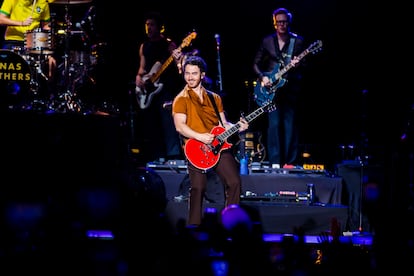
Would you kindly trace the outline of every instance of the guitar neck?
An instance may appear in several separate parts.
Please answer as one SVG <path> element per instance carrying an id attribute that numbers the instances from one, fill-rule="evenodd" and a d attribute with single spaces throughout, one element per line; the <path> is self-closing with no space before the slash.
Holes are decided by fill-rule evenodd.
<path id="1" fill-rule="evenodd" d="M 149 80 L 153 83 L 154 83 L 159 79 L 161 75 L 165 70 L 172 62 L 174 59 L 174 58 L 173 54 L 171 54 L 168 59 L 164 62 L 158 71 L 149 78 Z M 181 44 L 177 49 L 181 51 L 183 48 L 189 45 L 190 41 L 196 37 L 196 33 L 194 32 L 193 31 L 190 35 L 185 38 Z"/>
<path id="2" fill-rule="evenodd" d="M 153 83 L 157 81 L 160 77 L 161 75 L 165 70 L 171 63 L 173 60 L 173 56 L 171 55 L 163 64 L 157 72 L 150 77 L 150 81 Z"/>
<path id="3" fill-rule="evenodd" d="M 226 140 L 240 129 L 242 123 L 238 122 L 235 124 L 230 128 L 219 135 L 218 134 L 217 138 L 220 142 L 224 142 Z M 256 109 L 256 110 L 245 117 L 245 120 L 249 123 L 259 116 L 260 115 L 265 112 L 266 105 Z"/>
<path id="4" fill-rule="evenodd" d="M 277 74 L 277 79 L 278 79 L 282 76 L 289 70 L 293 67 L 294 67 L 294 65 L 291 61 L 289 64 L 280 70 Z M 309 53 L 309 50 L 307 49 L 304 51 L 297 57 L 298 61 L 299 61 Z"/>

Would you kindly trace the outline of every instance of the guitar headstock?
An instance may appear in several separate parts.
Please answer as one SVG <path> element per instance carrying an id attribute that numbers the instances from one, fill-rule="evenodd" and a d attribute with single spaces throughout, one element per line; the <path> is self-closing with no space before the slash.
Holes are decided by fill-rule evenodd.
<path id="1" fill-rule="evenodd" d="M 189 46 L 192 40 L 196 38 L 197 34 L 196 32 L 194 32 L 190 33 L 186 38 L 184 38 L 180 46 L 181 48 Z"/>
<path id="2" fill-rule="evenodd" d="M 321 50 L 323 44 L 321 40 L 318 40 L 314 42 L 307 48 L 307 51 L 310 53 L 316 53 L 316 52 Z"/>

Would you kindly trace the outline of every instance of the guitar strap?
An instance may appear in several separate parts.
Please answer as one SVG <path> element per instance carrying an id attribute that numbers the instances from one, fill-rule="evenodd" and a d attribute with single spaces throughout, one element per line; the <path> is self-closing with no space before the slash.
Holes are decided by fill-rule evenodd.
<path id="1" fill-rule="evenodd" d="M 285 64 L 289 64 L 291 62 L 293 51 L 295 39 L 295 37 L 291 37 L 290 40 L 290 42 L 286 58 L 285 59 Z"/>
<path id="2" fill-rule="evenodd" d="M 209 91 L 207 91 L 207 93 L 214 108 L 217 115 L 222 126 L 224 127 L 224 125 L 221 119 L 217 106 L 212 93 Z"/>
<path id="3" fill-rule="evenodd" d="M 293 35 L 290 39 L 289 47 L 285 57 L 282 64 L 280 65 L 283 66 L 289 64 L 292 58 L 294 45 L 296 36 L 293 33 Z M 277 36 L 278 35 L 274 35 L 274 40 L 275 50 L 278 49 Z"/>

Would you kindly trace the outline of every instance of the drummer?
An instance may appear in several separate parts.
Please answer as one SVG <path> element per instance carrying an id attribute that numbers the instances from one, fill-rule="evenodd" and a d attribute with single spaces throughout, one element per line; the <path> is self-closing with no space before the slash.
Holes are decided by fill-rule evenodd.
<path id="1" fill-rule="evenodd" d="M 49 3 L 55 0 L 4 0 L 0 8 L 0 25 L 4 25 L 7 26 L 5 30 L 3 44 L 1 48 L 16 51 L 20 54 L 24 54 L 25 40 L 25 33 L 39 29 L 46 31 L 50 31 L 50 24 L 51 20 Z M 50 55 L 48 57 L 48 77 L 51 81 L 56 68 L 56 59 Z"/>

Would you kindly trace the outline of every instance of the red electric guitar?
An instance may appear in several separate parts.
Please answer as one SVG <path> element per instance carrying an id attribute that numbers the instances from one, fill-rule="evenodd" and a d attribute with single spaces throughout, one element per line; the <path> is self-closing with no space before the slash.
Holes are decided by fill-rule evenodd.
<path id="1" fill-rule="evenodd" d="M 221 153 L 223 150 L 231 148 L 232 144 L 227 142 L 227 139 L 234 134 L 237 133 L 240 127 L 240 121 L 227 130 L 221 126 L 216 126 L 212 129 L 211 133 L 215 135 L 215 138 L 211 144 L 205 144 L 195 139 L 189 138 L 185 144 L 184 148 L 184 152 L 189 162 L 195 167 L 203 170 L 207 170 L 215 166 L 218 162 L 220 158 Z M 268 102 L 251 113 L 245 117 L 246 121 L 250 122 L 266 111 L 271 111 L 275 109 L 275 105 Z"/>

